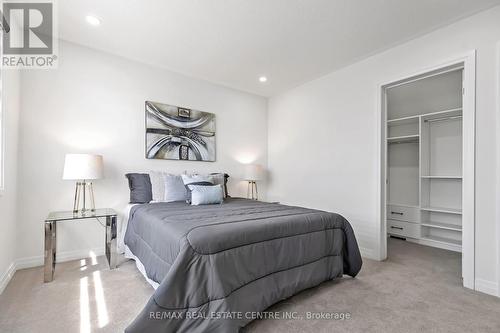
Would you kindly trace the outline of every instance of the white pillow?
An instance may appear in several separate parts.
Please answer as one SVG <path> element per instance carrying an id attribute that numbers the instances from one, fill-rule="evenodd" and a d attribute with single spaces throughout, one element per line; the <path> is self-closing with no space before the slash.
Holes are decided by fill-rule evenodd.
<path id="1" fill-rule="evenodd" d="M 188 185 L 191 191 L 191 205 L 202 205 L 215 204 L 219 204 L 223 202 L 223 190 L 221 185 L 206 186 L 202 185 Z"/>
<path id="2" fill-rule="evenodd" d="M 224 194 L 224 198 L 228 197 L 226 192 L 225 194 L 225 190 L 224 186 L 225 182 L 225 174 L 223 173 L 216 173 L 210 175 L 213 179 L 213 181 L 214 185 L 219 184 L 222 186 Z"/>
<path id="3" fill-rule="evenodd" d="M 192 183 L 201 182 L 207 182 L 214 183 L 213 177 L 208 175 L 188 175 L 184 174 L 182 175 L 181 175 L 184 185 L 187 185 Z"/>
<path id="4" fill-rule="evenodd" d="M 159 171 L 151 171 L 149 172 L 152 188 L 152 197 L 153 201 L 157 202 L 161 202 L 164 201 L 165 195 L 165 176 L 167 173 Z"/>

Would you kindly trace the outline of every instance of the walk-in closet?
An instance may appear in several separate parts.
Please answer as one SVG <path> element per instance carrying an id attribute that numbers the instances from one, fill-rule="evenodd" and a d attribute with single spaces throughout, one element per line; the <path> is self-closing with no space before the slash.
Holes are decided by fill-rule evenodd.
<path id="1" fill-rule="evenodd" d="M 385 89 L 387 155 L 386 174 L 387 234 L 391 236 L 422 244 L 459 252 L 462 251 L 463 141 L 463 67 L 455 66 L 396 84 Z"/>

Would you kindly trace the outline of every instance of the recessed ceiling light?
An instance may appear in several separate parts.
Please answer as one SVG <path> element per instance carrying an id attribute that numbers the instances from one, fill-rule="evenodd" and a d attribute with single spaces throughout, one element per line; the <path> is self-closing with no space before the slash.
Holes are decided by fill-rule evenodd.
<path id="1" fill-rule="evenodd" d="M 87 16 L 86 17 L 86 21 L 91 25 L 95 26 L 99 26 L 101 24 L 101 20 L 95 16 L 89 15 Z"/>
<path id="2" fill-rule="evenodd" d="M 259 81 L 262 83 L 267 82 L 267 77 L 263 76 L 261 76 L 260 78 L 259 76 Z"/>

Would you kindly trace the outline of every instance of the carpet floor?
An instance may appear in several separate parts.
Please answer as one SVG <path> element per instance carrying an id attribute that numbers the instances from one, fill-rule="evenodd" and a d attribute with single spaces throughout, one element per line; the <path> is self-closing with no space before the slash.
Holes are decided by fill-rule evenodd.
<path id="1" fill-rule="evenodd" d="M 257 320 L 245 327 L 244 332 L 399 332 L 500 332 L 500 299 L 463 288 L 460 276 L 460 255 L 456 253 L 419 245 L 390 238 L 388 245 L 389 260 L 382 262 L 364 260 L 364 266 L 356 279 L 346 277 L 305 291 L 272 307 L 267 310 L 295 314 L 304 319 L 273 319 Z M 0 332 L 40 333 L 45 332 L 122 332 L 142 308 L 153 292 L 132 261 L 122 259 L 118 268 L 110 271 L 103 256 L 62 263 L 56 266 L 55 281 L 43 284 L 43 271 L 41 267 L 17 271 L 0 298 Z M 306 320 L 307 312 L 317 315 L 328 313 L 343 313 L 351 317 L 343 320 L 323 319 Z"/>

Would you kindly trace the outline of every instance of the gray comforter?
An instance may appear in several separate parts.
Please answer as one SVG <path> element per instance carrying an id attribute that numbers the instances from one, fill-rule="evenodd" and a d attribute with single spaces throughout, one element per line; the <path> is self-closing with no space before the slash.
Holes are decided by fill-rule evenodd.
<path id="1" fill-rule="evenodd" d="M 125 332 L 236 332 L 254 318 L 254 313 L 265 309 L 277 302 L 324 281 L 342 277 L 343 273 L 354 277 L 360 270 L 362 262 L 355 236 L 349 222 L 340 215 L 321 211 L 241 199 L 228 199 L 222 205 L 190 206 L 184 203 L 157 203 L 136 206 L 132 208 L 124 242 L 144 265 L 149 278 L 161 283 L 142 311 Z"/>

